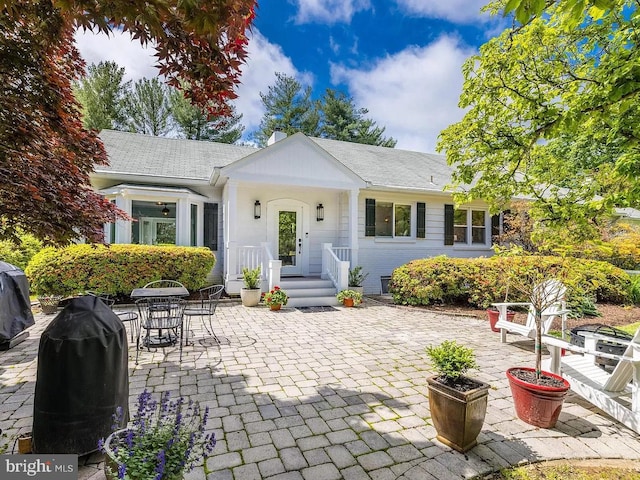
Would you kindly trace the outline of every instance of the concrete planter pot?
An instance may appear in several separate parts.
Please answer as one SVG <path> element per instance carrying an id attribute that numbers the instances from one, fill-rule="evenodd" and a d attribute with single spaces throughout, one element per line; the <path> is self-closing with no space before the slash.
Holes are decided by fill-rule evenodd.
<path id="1" fill-rule="evenodd" d="M 483 426 L 487 407 L 489 384 L 475 380 L 471 380 L 479 386 L 471 390 L 461 391 L 453 388 L 438 381 L 437 376 L 427 377 L 429 396 L 429 403 L 432 420 L 437 433 L 437 439 L 444 444 L 460 452 L 465 452 L 477 445 L 477 438 Z"/>
<path id="2" fill-rule="evenodd" d="M 248 307 L 253 307 L 258 305 L 260 301 L 261 297 L 261 289 L 257 288 L 255 289 L 251 289 L 241 288 L 240 294 L 242 303 L 243 306 Z"/>

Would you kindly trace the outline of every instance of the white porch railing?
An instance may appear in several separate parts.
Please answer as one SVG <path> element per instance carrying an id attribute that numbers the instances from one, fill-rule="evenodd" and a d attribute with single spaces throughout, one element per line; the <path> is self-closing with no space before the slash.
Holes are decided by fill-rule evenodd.
<path id="1" fill-rule="evenodd" d="M 338 291 L 345 290 L 348 286 L 348 277 L 350 262 L 346 260 L 341 260 L 336 253 L 331 243 L 324 243 L 322 246 L 322 277 L 330 279 Z M 341 255 L 344 250 L 348 250 L 348 247 L 339 247 Z"/>
<path id="2" fill-rule="evenodd" d="M 260 267 L 262 284 L 263 290 L 267 289 L 271 289 L 280 282 L 282 262 L 273 258 L 269 244 L 264 242 L 259 246 L 239 246 L 229 249 L 230 258 L 234 261 L 230 261 L 228 274 L 230 279 L 241 278 L 243 269 L 246 268 L 250 270 Z"/>
<path id="3" fill-rule="evenodd" d="M 331 246 L 332 250 L 339 260 L 344 261 L 350 262 L 350 264 L 352 260 L 351 256 L 352 249 L 349 247 L 332 247 Z"/>

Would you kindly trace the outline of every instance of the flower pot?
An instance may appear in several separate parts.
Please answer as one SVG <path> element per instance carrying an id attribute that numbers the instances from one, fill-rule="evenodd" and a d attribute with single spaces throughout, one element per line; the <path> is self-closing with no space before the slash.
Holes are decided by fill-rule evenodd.
<path id="1" fill-rule="evenodd" d="M 477 437 L 482 428 L 486 413 L 489 384 L 473 380 L 478 386 L 472 390 L 462 391 L 453 388 L 438 381 L 437 376 L 427 377 L 429 396 L 429 406 L 433 423 L 437 433 L 437 439 L 444 444 L 460 452 L 465 452 L 477 445 Z"/>
<path id="2" fill-rule="evenodd" d="M 354 299 L 352 298 L 345 298 L 343 301 L 343 305 L 346 307 L 353 307 L 354 305 Z"/>
<path id="3" fill-rule="evenodd" d="M 496 309 L 490 308 L 486 310 L 490 323 L 490 327 L 493 332 L 500 332 L 500 329 L 495 326 L 499 318 L 499 311 Z M 513 321 L 516 313 L 512 311 L 508 310 L 507 313 L 507 319 L 510 323 Z"/>
<path id="4" fill-rule="evenodd" d="M 273 304 L 271 305 L 270 306 L 270 310 L 275 311 L 277 311 L 281 309 L 281 304 Z"/>
<path id="5" fill-rule="evenodd" d="M 353 290 L 361 294 L 362 296 L 364 293 L 364 287 L 360 286 L 348 286 L 348 289 Z"/>
<path id="6" fill-rule="evenodd" d="M 54 314 L 58 311 L 58 306 L 62 298 L 61 296 L 51 296 L 47 297 L 38 297 L 39 302 L 43 313 L 46 314 Z"/>
<path id="7" fill-rule="evenodd" d="M 261 297 L 261 289 L 257 288 L 258 289 L 251 289 L 241 288 L 240 294 L 242 303 L 243 306 L 247 307 L 251 307 L 256 306 L 259 304 Z"/>
<path id="8" fill-rule="evenodd" d="M 563 383 L 563 387 L 556 387 L 533 384 L 525 381 L 515 376 L 513 372 L 519 370 L 531 372 L 535 372 L 535 369 L 524 367 L 515 367 L 509 369 L 506 374 L 509 381 L 513 398 L 516 415 L 525 422 L 541 428 L 554 428 L 561 411 L 564 399 L 570 387 L 570 383 L 560 376 L 549 372 L 541 372 L 546 376 L 554 378 L 559 380 Z"/>

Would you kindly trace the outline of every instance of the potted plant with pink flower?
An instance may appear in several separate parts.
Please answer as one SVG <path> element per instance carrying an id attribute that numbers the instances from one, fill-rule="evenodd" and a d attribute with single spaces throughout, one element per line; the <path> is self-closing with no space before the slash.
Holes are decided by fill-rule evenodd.
<path id="1" fill-rule="evenodd" d="M 286 306 L 288 302 L 288 296 L 285 291 L 278 286 L 274 286 L 270 291 L 265 293 L 263 297 L 265 304 L 269 306 L 271 310 L 279 310 L 282 306 Z"/>

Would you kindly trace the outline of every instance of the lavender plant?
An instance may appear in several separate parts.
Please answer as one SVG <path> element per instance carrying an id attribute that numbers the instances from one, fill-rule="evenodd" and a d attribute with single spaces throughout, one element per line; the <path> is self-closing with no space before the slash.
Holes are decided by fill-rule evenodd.
<path id="1" fill-rule="evenodd" d="M 104 440 L 99 441 L 99 449 L 111 456 L 117 466 L 117 472 L 112 471 L 119 479 L 132 480 L 171 480 L 181 478 L 183 473 L 189 471 L 202 462 L 212 451 L 216 443 L 214 433 L 205 433 L 210 408 L 205 408 L 202 415 L 198 402 L 191 401 L 185 402 L 183 397 L 171 401 L 169 392 L 163 393 L 159 402 L 152 398 L 151 393 L 146 390 L 139 395 L 133 420 L 131 426 L 122 430 L 117 430 L 121 422 L 122 410 L 119 406 L 114 415 L 114 433 L 106 444 Z M 108 465 L 104 468 L 112 468 Z"/>

